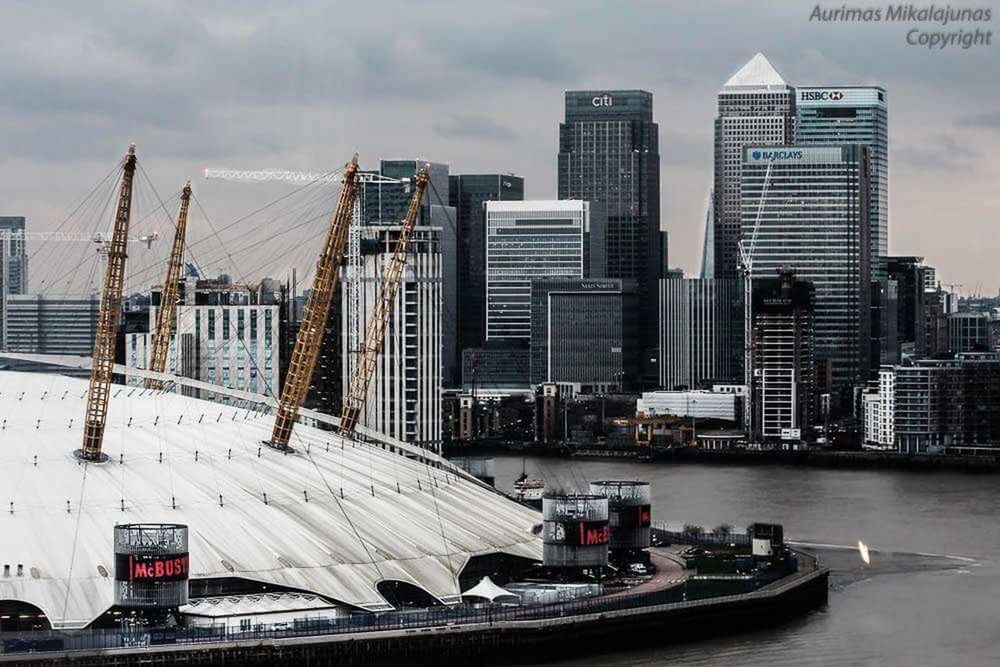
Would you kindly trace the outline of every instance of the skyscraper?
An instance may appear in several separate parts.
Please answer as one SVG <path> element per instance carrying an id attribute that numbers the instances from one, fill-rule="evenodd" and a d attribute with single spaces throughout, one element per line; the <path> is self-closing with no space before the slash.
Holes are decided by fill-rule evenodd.
<path id="1" fill-rule="evenodd" d="M 457 343 L 459 350 L 480 346 L 485 342 L 486 300 L 486 224 L 485 201 L 515 201 L 524 199 L 524 181 L 522 177 L 509 174 L 464 174 L 450 176 L 449 194 L 451 206 L 455 208 L 458 242 L 457 282 L 458 300 L 457 323 Z"/>
<path id="2" fill-rule="evenodd" d="M 796 279 L 791 271 L 782 271 L 776 278 L 759 280 L 754 286 L 753 299 L 754 378 L 751 393 L 753 404 L 753 434 L 755 438 L 769 440 L 798 440 L 806 435 L 815 415 L 814 300 L 814 289 L 810 283 Z"/>
<path id="3" fill-rule="evenodd" d="M 742 149 L 749 144 L 760 146 L 791 144 L 794 139 L 794 92 L 761 52 L 757 54 L 727 81 L 718 95 L 718 115 L 715 121 L 714 194 L 714 278 L 738 278 L 738 245 L 741 234 L 741 174 L 743 166 Z"/>
<path id="4" fill-rule="evenodd" d="M 486 254 L 486 336 L 488 340 L 529 340 L 531 333 L 531 288 L 533 279 L 552 277 L 580 278 L 595 277 L 589 268 L 601 265 L 600 258 L 593 257 L 589 251 L 592 230 L 604 228 L 605 218 L 602 206 L 591 202 L 570 200 L 486 202 L 487 229 Z"/>
<path id="5" fill-rule="evenodd" d="M 368 389 L 368 397 L 358 423 L 388 436 L 439 451 L 441 438 L 442 336 L 443 319 L 442 306 L 443 283 L 442 276 L 441 228 L 430 225 L 418 225 L 412 233 L 407 260 L 374 374 Z M 343 309 L 344 333 L 344 388 L 349 387 L 357 356 L 348 354 L 349 327 L 355 327 L 354 335 L 364 341 L 366 323 L 371 319 L 387 267 L 399 237 L 400 225 L 366 225 L 360 229 L 363 260 L 360 284 L 360 317 L 347 319 L 348 308 Z M 349 275 L 342 283 L 345 303 L 353 287 L 354 276 Z"/>
<path id="6" fill-rule="evenodd" d="M 873 280 L 885 278 L 886 270 L 885 261 L 888 251 L 888 125 L 886 91 L 880 87 L 839 86 L 835 87 L 796 87 L 796 110 L 797 116 L 795 143 L 801 145 L 830 145 L 859 144 L 869 147 L 870 163 L 870 255 Z"/>
<path id="7" fill-rule="evenodd" d="M 664 269 L 661 249 L 658 126 L 653 120 L 653 98 L 650 92 L 639 90 L 591 90 L 565 92 L 565 121 L 559 125 L 558 193 L 559 199 L 575 199 L 602 203 L 606 207 L 608 224 L 604 247 L 604 277 L 636 279 L 641 308 L 641 346 L 648 351 L 656 348 L 656 299 L 657 281 Z"/>
<path id="8" fill-rule="evenodd" d="M 623 384 L 629 384 L 636 379 L 638 318 L 634 281 L 619 279 L 548 278 L 533 280 L 531 290 L 531 384 L 551 382 L 575 384 L 576 390 L 585 393 L 621 390 Z"/>
<path id="9" fill-rule="evenodd" d="M 734 317 L 738 312 L 739 281 L 732 279 L 695 278 L 691 280 L 678 275 L 660 280 L 659 357 L 660 385 L 669 391 L 680 387 L 695 388 L 713 380 L 729 381 L 738 371 L 734 366 L 735 358 L 730 347 L 733 336 L 733 328 L 739 326 Z"/>
<path id="10" fill-rule="evenodd" d="M 861 146 L 774 147 L 751 145 L 743 150 L 742 187 L 743 234 L 749 234 L 760 218 L 753 258 L 752 279 L 772 278 L 779 269 L 793 270 L 798 278 L 811 282 L 815 288 L 815 352 L 817 360 L 831 362 L 833 387 L 842 408 L 848 407 L 852 388 L 865 382 L 868 372 L 870 324 L 870 297 L 868 183 L 868 148 Z"/>
<path id="11" fill-rule="evenodd" d="M 5 234 L 7 238 L 6 246 L 3 250 L 2 262 L 5 269 L 0 276 L 4 281 L 3 290 L 8 294 L 27 294 L 27 256 L 24 235 L 26 227 L 25 218 L 21 216 L 0 216 L 0 234 Z"/>
<path id="12" fill-rule="evenodd" d="M 381 160 L 379 172 L 384 177 L 400 179 L 401 183 L 365 183 L 360 194 L 362 205 L 362 219 L 365 224 L 399 225 L 405 215 L 410 199 L 410 179 L 428 163 L 430 179 L 422 204 L 418 225 L 436 227 L 441 230 L 434 247 L 440 254 L 442 287 L 441 300 L 441 346 L 442 380 L 445 386 L 457 386 L 460 381 L 460 353 L 457 340 L 459 310 L 458 299 L 459 271 L 458 232 L 455 208 L 451 205 L 449 165 L 418 159 Z M 352 308 L 350 298 L 343 303 Z M 352 323 L 345 331 L 355 328 Z"/>

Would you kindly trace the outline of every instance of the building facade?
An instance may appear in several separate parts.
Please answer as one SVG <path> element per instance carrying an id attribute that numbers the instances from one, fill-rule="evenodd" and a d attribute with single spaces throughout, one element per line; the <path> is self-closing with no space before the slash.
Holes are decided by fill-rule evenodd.
<path id="1" fill-rule="evenodd" d="M 691 390 L 673 391 L 662 391 L 644 392 L 637 401 L 636 412 L 646 417 L 665 416 L 690 417 L 696 419 L 713 419 L 739 423 L 741 415 L 741 401 L 745 399 L 741 393 L 704 390 Z"/>
<path id="2" fill-rule="evenodd" d="M 439 227 L 417 226 L 412 234 L 406 263 L 394 304 L 374 375 L 369 386 L 365 408 L 358 420 L 358 424 L 395 438 L 439 451 L 441 439 L 443 285 L 441 240 L 443 232 Z M 347 318 L 348 309 L 344 309 L 343 387 L 347 390 L 358 358 L 349 348 L 350 327 L 355 327 L 354 336 L 364 342 L 366 325 L 371 319 L 386 270 L 399 237 L 399 225 L 384 225 L 361 226 L 362 271 L 358 293 L 360 310 L 358 317 Z M 342 283 L 342 295 L 346 301 L 356 278 L 350 275 Z"/>
<path id="3" fill-rule="evenodd" d="M 792 270 L 798 279 L 812 283 L 815 289 L 815 354 L 818 361 L 830 361 L 834 404 L 844 411 L 851 405 L 853 388 L 865 384 L 869 370 L 870 336 L 870 297 L 868 185 L 868 149 L 862 146 L 751 146 L 743 150 L 742 189 L 742 217 L 744 234 L 751 234 L 757 226 L 752 275 L 754 282 L 773 277 L 778 270 Z"/>
<path id="4" fill-rule="evenodd" d="M 26 222 L 24 216 L 0 216 L 0 233 L 4 246 L 0 259 L 3 263 L 3 270 L 0 274 L 0 280 L 4 280 L 3 291 L 7 294 L 26 294 L 28 290 L 28 260 L 26 244 L 24 236 L 26 229 Z"/>
<path id="5" fill-rule="evenodd" d="M 574 279 L 552 278 L 533 280 L 531 286 L 531 384 L 536 385 L 548 382 L 574 385 L 574 393 L 587 393 L 619 391 L 637 377 L 639 321 L 635 281 L 618 279 Z"/>
<path id="6" fill-rule="evenodd" d="M 959 312 L 957 313 L 949 313 L 946 318 L 948 337 L 948 350 L 952 353 L 956 353 L 992 350 L 994 344 L 993 335 L 992 319 L 989 314 L 977 312 Z"/>
<path id="7" fill-rule="evenodd" d="M 993 353 L 962 353 L 951 359 L 920 359 L 909 365 L 895 367 L 893 393 L 890 399 L 893 405 L 894 433 L 898 451 L 902 453 L 947 453 L 964 454 L 995 453 L 1000 446 L 1000 355 Z"/>
<path id="8" fill-rule="evenodd" d="M 862 396 L 862 404 L 864 423 L 864 435 L 862 446 L 865 449 L 881 450 L 886 451 L 895 449 L 895 377 L 894 367 L 888 366 L 880 369 L 877 378 Z"/>
<path id="9" fill-rule="evenodd" d="M 491 343 L 481 347 L 463 349 L 462 388 L 464 392 L 470 392 L 500 394 L 526 392 L 530 386 L 530 350 L 526 341 L 503 341 Z"/>
<path id="10" fill-rule="evenodd" d="M 281 383 L 280 366 L 281 349 L 280 306 L 253 304 L 227 305 L 218 302 L 210 305 L 180 304 L 176 306 L 175 333 L 169 343 L 166 372 L 176 375 L 266 396 L 279 396 Z M 152 333 L 126 333 L 124 356 L 126 367 L 148 370 Z M 176 391 L 185 395 L 226 403 L 234 401 L 230 396 L 205 390 L 177 386 Z M 144 381 L 141 377 L 126 374 L 129 384 L 140 385 Z M 150 307 L 150 322 L 155 323 L 158 304 Z"/>
<path id="11" fill-rule="evenodd" d="M 715 120 L 714 199 L 713 278 L 738 278 L 738 245 L 742 234 L 741 177 L 744 164 L 743 150 L 746 145 L 769 146 L 787 145 L 793 142 L 795 118 L 794 106 L 795 98 L 794 89 L 788 85 L 763 54 L 758 53 L 726 82 L 719 94 L 717 116 Z"/>
<path id="12" fill-rule="evenodd" d="M 753 334 L 754 374 L 751 387 L 754 440 L 801 440 L 807 438 L 816 413 L 816 370 L 814 352 L 814 326 L 815 294 L 811 283 L 795 279 L 795 275 L 787 271 L 772 279 L 756 281 L 753 294 Z"/>
<path id="13" fill-rule="evenodd" d="M 459 350 L 481 346 L 485 342 L 486 302 L 486 219 L 485 201 L 519 201 L 524 199 L 524 181 L 522 177 L 509 174 L 463 174 L 450 176 L 449 197 L 456 216 L 458 257 L 457 266 L 457 343 Z"/>
<path id="14" fill-rule="evenodd" d="M 7 295 L 6 330 L 7 351 L 21 353 L 90 356 L 93 352 L 100 305 L 99 295 L 59 295 L 40 294 L 36 295 Z"/>
<path id="15" fill-rule="evenodd" d="M 658 126 L 653 120 L 653 95 L 641 90 L 589 90 L 565 92 L 565 117 L 559 128 L 558 198 L 598 202 L 606 208 L 607 232 L 601 243 L 595 243 L 595 250 L 604 254 L 602 264 L 592 276 L 635 280 L 642 307 L 641 316 L 642 346 L 647 350 L 655 348 L 656 297 L 657 283 L 664 269 L 662 242 L 660 231 L 660 159 L 658 143 Z"/>
<path id="16" fill-rule="evenodd" d="M 735 378 L 740 370 L 735 361 L 731 346 L 734 335 L 733 328 L 740 326 L 735 316 L 739 311 L 739 281 L 732 279 L 688 279 L 676 275 L 660 280 L 660 314 L 659 334 L 660 384 L 664 389 L 695 388 L 709 381 L 729 381 Z"/>
<path id="17" fill-rule="evenodd" d="M 580 278 L 592 276 L 589 268 L 593 259 L 590 252 L 592 230 L 604 229 L 605 222 L 603 208 L 590 202 L 569 200 L 537 200 L 533 201 L 488 201 L 486 205 L 487 227 L 486 254 L 486 340 L 529 340 L 531 335 L 531 282 L 536 279 L 551 277 Z"/>
<path id="18" fill-rule="evenodd" d="M 834 87 L 796 87 L 796 115 L 795 143 L 799 145 L 862 145 L 869 148 L 870 170 L 869 184 L 870 244 L 869 250 L 872 279 L 877 281 L 886 277 L 885 259 L 888 254 L 888 193 L 889 175 L 887 94 L 883 87 L 838 86 Z"/>
<path id="19" fill-rule="evenodd" d="M 442 381 L 444 386 L 457 387 L 460 380 L 460 347 L 458 341 L 461 314 L 459 302 L 460 269 L 459 234 L 456 209 L 451 202 L 449 165 L 418 159 L 381 160 L 378 174 L 384 177 L 398 179 L 400 183 L 364 183 L 360 194 L 363 223 L 370 225 L 398 225 L 404 217 L 409 204 L 411 180 L 425 165 L 429 166 L 429 183 L 424 196 L 417 225 L 439 228 L 437 245 L 441 256 L 441 343 Z M 358 329 L 352 319 L 344 329 L 348 334 L 348 343 L 359 343 L 364 339 L 352 340 L 349 332 Z M 353 308 L 352 295 L 345 293 L 345 306 L 349 313 Z"/>

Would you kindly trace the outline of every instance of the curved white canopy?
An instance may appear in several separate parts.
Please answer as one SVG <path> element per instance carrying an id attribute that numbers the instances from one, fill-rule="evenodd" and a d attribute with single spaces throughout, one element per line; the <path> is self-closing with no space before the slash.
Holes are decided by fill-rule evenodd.
<path id="1" fill-rule="evenodd" d="M 541 542 L 530 530 L 541 516 L 443 464 L 439 468 L 392 451 L 300 425 L 292 436 L 295 452 L 287 455 L 261 444 L 270 434 L 274 417 L 174 394 L 114 386 L 103 450 L 111 459 L 104 464 L 83 464 L 71 454 L 81 443 L 87 381 L 52 375 L 0 371 L 0 600 L 18 600 L 38 606 L 55 627 L 84 627 L 113 605 L 113 526 L 118 523 L 165 522 L 188 524 L 192 578 L 239 577 L 318 594 L 332 600 L 371 610 L 389 608 L 375 588 L 382 579 L 408 582 L 449 603 L 461 599 L 457 576 L 473 555 L 500 553 L 541 560 Z M 9 578 L 2 575 L 2 564 L 11 564 Z"/>

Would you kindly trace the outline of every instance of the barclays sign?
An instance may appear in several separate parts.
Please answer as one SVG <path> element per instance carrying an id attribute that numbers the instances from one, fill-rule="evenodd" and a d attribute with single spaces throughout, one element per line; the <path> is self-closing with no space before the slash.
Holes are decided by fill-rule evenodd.
<path id="1" fill-rule="evenodd" d="M 749 155 L 751 161 L 765 161 L 788 160 L 799 160 L 803 158 L 804 150 L 773 150 L 753 149 Z"/>

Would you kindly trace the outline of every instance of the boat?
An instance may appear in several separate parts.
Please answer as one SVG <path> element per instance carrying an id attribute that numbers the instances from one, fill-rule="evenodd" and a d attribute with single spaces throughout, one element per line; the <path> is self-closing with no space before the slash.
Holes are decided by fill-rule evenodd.
<path id="1" fill-rule="evenodd" d="M 542 500 L 545 489 L 545 482 L 541 479 L 530 479 L 527 474 L 522 460 L 523 467 L 521 475 L 513 482 L 509 496 L 513 499 L 523 504 L 539 509 L 542 507 Z"/>

